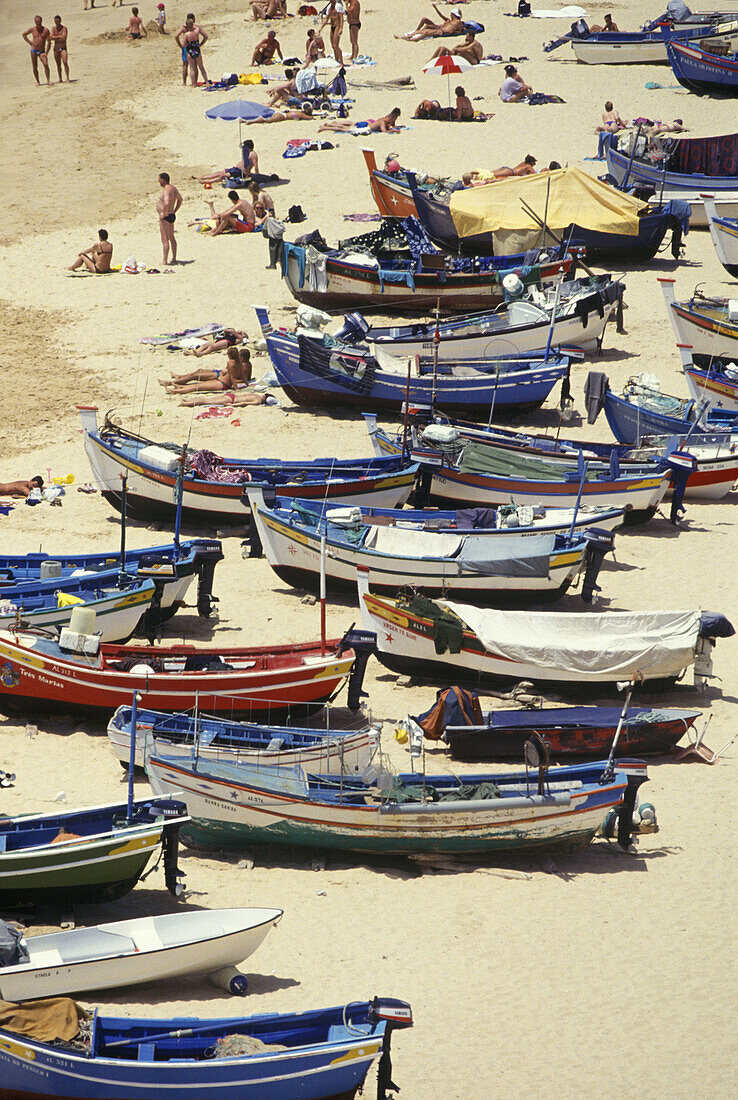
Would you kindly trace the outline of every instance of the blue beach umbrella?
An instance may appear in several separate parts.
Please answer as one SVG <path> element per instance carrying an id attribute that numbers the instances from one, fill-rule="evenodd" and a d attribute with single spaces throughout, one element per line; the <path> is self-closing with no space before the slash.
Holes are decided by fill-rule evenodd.
<path id="1" fill-rule="evenodd" d="M 205 112 L 208 119 L 239 123 L 239 146 L 242 142 L 241 124 L 258 118 L 269 118 L 274 114 L 274 110 L 262 104 L 238 99 L 225 102 L 214 107 Z"/>

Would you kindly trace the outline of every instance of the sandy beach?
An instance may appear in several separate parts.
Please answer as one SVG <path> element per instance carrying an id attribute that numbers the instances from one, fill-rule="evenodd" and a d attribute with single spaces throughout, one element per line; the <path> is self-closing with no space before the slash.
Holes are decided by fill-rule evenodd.
<path id="1" fill-rule="evenodd" d="M 236 866 L 246 853 L 182 853 L 190 906 L 252 905 L 284 908 L 284 920 L 246 965 L 250 994 L 241 1002 L 199 979 L 140 987 L 84 1002 L 132 1015 L 220 1015 L 301 1010 L 384 994 L 412 1002 L 416 1027 L 395 1037 L 392 1062 L 403 1100 L 537 1100 L 544 1097 L 728 1097 L 735 1072 L 735 813 L 730 807 L 738 744 L 714 767 L 654 760 L 644 794 L 656 807 L 661 832 L 640 840 L 637 855 L 619 853 L 600 840 L 580 855 L 496 859 L 430 867 L 408 861 L 363 863 L 333 856 L 316 872 L 305 854 L 256 856 L 252 870 Z M 206 191 L 191 177 L 236 163 L 238 126 L 205 119 L 207 108 L 235 96 L 266 102 L 264 86 L 217 93 L 182 87 L 180 53 L 173 40 L 188 7 L 167 4 L 168 36 L 156 34 L 152 0 L 140 4 L 150 35 L 138 43 L 123 39 L 130 6 L 43 10 L 27 0 L 5 0 L 0 36 L 6 72 L 1 95 L 4 149 L 0 172 L 5 214 L 0 235 L 2 362 L 7 414 L 0 424 L 0 478 L 75 476 L 59 508 L 17 506 L 2 522 L 6 552 L 103 550 L 118 546 L 119 517 L 100 495 L 75 491 L 90 478 L 75 405 L 112 409 L 141 434 L 245 457 L 361 457 L 371 450 L 359 415 L 301 411 L 276 389 L 279 406 L 238 409 L 230 418 L 199 420 L 160 388 L 157 380 L 196 361 L 140 343 L 141 337 L 219 321 L 259 336 L 253 306 L 267 304 L 279 323 L 293 324 L 295 303 L 269 260 L 261 234 L 210 237 L 186 226 L 207 214 L 204 197 L 228 205 L 221 187 Z M 595 67 L 577 64 L 568 46 L 546 56 L 541 43 L 568 29 L 569 21 L 509 18 L 516 0 L 470 0 L 463 16 L 482 22 L 484 52 L 516 58 L 528 83 L 566 101 L 534 107 L 500 102 L 501 67 L 478 67 L 459 79 L 489 122 L 470 127 L 411 120 L 420 98 L 447 98 L 446 80 L 420 71 L 438 44 L 395 41 L 431 9 L 417 0 L 365 0 L 360 48 L 376 65 L 348 69 L 348 82 L 414 77 L 415 89 L 351 87 L 354 119 L 379 118 L 397 105 L 408 130 L 367 138 L 380 162 L 393 151 L 404 165 L 443 175 L 519 162 L 526 154 L 579 166 L 597 151 L 594 131 L 607 98 L 627 117 L 680 118 L 695 136 L 735 131 L 735 102 L 699 98 L 678 87 L 668 66 Z M 621 530 L 601 575 L 602 597 L 595 610 L 700 608 L 721 612 L 737 624 L 735 491 L 717 503 L 691 502 L 678 530 L 660 513 L 646 527 Z M 125 787 L 101 721 L 31 716 L 27 722 L 0 718 L 0 767 L 17 774 L 0 807 L 8 815 L 52 809 L 60 795 L 70 808 L 124 797 Z M 667 250 L 646 268 L 626 268 L 625 334 L 609 324 L 598 364 L 616 388 L 642 370 L 658 376 L 665 392 L 687 395 L 656 275 L 674 275 L 681 298 L 700 284 L 707 293 L 737 298 L 736 284 L 717 261 L 708 231 L 694 230 L 678 263 Z M 336 147 L 283 161 L 288 139 L 317 136 L 316 121 L 250 127 L 262 170 L 290 180 L 271 191 L 280 216 L 299 203 L 308 217 L 288 238 L 318 227 L 329 242 L 373 228 L 344 220 L 344 214 L 375 213 L 358 137 L 326 133 Z M 318 609 L 276 578 L 265 561 L 242 558 L 243 529 L 222 529 L 225 558 L 215 571 L 218 617 L 205 622 L 190 605 L 167 624 L 163 639 L 262 644 L 318 637 Z M 167 171 L 185 199 L 177 223 L 180 263 L 170 273 L 71 278 L 64 269 L 107 228 L 118 264 L 130 258 L 162 269 L 156 204 L 158 172 Z M 735 638 L 716 646 L 714 680 L 705 694 L 693 690 L 691 673 L 670 693 L 648 697 L 652 706 L 696 707 L 712 717 L 706 742 L 717 749 L 734 734 L 738 684 Z M 265 32 L 243 5 L 218 0 L 195 12 L 210 37 L 202 53 L 209 73 L 249 72 L 252 49 Z M 384 720 L 383 745 L 398 770 L 410 759 L 393 737 L 393 721 L 432 705 L 435 684 L 405 684 L 372 659 L 365 683 L 372 718 Z M 22 34 L 39 11 L 49 27 L 57 10 L 68 27 L 71 83 L 46 87 L 36 87 Z M 79 924 L 175 910 L 158 871 L 115 906 L 79 908 Z M 624 0 L 585 9 L 593 23 L 610 10 L 621 29 L 636 29 L 666 3 Z M 311 17 L 289 19 L 278 27 L 283 55 L 302 57 Z M 359 615 L 349 598 L 328 605 L 328 634 L 338 637 Z M 129 546 L 170 541 L 165 527 L 130 524 Z M 493 770 L 454 763 L 439 749 L 428 750 L 432 771 Z M 542 429 L 556 425 L 558 388 L 548 406 L 524 424 Z M 610 439 L 605 417 L 588 427 L 585 416 L 572 431 L 583 438 Z M 571 371 L 575 406 L 581 414 L 588 359 Z M 572 593 L 558 607 L 579 611 L 584 604 Z M 254 375 L 266 372 L 269 360 L 259 356 Z M 586 700 L 615 705 L 611 695 Z"/>

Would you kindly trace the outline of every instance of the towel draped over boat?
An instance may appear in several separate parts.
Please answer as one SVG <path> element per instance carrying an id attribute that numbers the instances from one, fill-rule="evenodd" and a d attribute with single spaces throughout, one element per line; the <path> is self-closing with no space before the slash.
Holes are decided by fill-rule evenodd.
<path id="1" fill-rule="evenodd" d="M 376 369 L 376 361 L 371 357 L 349 352 L 344 353 L 315 339 L 299 335 L 298 340 L 300 352 L 300 370 L 329 380 L 356 392 L 366 394 L 372 390 Z"/>
<path id="2" fill-rule="evenodd" d="M 438 602 L 437 607 L 456 616 L 474 632 L 489 653 L 514 662 L 581 674 L 600 673 L 612 679 L 629 679 L 637 670 L 651 678 L 674 675 L 676 669 L 688 667 L 693 662 L 700 629 L 700 614 L 699 610 L 658 612 L 627 612 L 609 611 L 605 614 L 497 611 L 443 600 Z"/>
<path id="3" fill-rule="evenodd" d="M 51 1043 L 59 1040 L 72 1041 L 80 1030 L 80 1021 L 87 1019 L 89 1015 L 87 1011 L 71 999 L 62 997 L 41 998 L 28 1003 L 19 1003 L 0 1001 L 0 1028 L 36 1041 Z"/>
<path id="4" fill-rule="evenodd" d="M 646 204 L 588 175 L 580 169 L 571 167 L 524 177 L 511 177 L 487 185 L 456 191 L 451 195 L 449 205 L 453 221 L 460 238 L 488 232 L 523 230 L 540 232 L 539 222 L 523 208 L 521 200 L 525 201 L 537 215 L 550 229 L 563 230 L 573 223 L 585 229 L 607 233 L 637 235 L 639 231 L 639 212 L 646 208 Z"/>
<path id="5" fill-rule="evenodd" d="M 669 161 L 668 171 L 690 175 L 725 176 L 738 176 L 738 133 L 706 138 L 672 138 L 674 149 Z"/>

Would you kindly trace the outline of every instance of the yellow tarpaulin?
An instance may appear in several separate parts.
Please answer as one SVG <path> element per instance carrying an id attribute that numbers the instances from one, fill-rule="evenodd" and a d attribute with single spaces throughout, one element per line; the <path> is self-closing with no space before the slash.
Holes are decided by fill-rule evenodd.
<path id="1" fill-rule="evenodd" d="M 639 230 L 638 211 L 643 210 L 647 204 L 621 192 L 574 167 L 523 177 L 510 177 L 494 183 L 457 191 L 451 194 L 450 209 L 454 224 L 460 237 L 504 231 L 530 231 L 539 229 L 538 222 L 522 207 L 521 198 L 538 216 L 552 230 L 559 231 L 572 224 L 600 232 L 636 235 Z M 548 209 L 546 204 L 549 182 Z"/>

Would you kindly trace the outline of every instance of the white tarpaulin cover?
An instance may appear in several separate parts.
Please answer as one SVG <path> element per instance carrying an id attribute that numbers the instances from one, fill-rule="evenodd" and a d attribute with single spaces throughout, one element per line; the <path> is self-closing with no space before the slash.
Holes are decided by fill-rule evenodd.
<path id="1" fill-rule="evenodd" d="M 438 601 L 440 605 L 455 613 L 478 637 L 489 653 L 516 661 L 585 676 L 589 673 L 606 674 L 614 679 L 628 680 L 637 670 L 649 678 L 673 676 L 693 663 L 700 624 L 700 611 L 574 613 L 514 612 L 483 609 L 453 602 Z"/>

